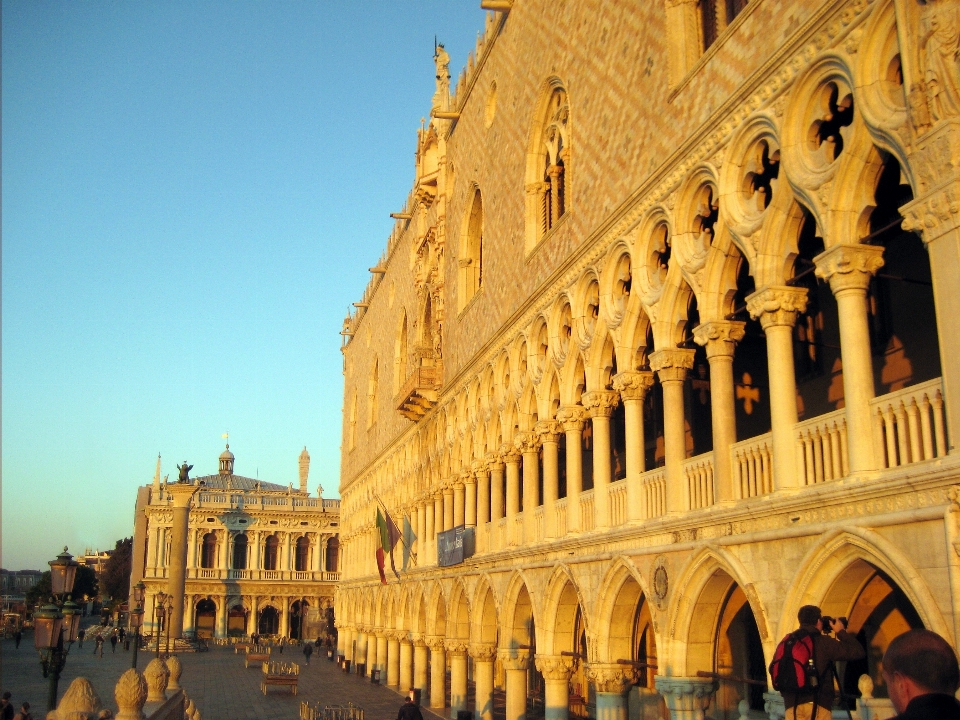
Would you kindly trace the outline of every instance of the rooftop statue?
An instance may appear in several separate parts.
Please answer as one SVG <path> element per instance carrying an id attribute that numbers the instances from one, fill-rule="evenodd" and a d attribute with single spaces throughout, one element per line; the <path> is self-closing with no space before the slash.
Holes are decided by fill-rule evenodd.
<path id="1" fill-rule="evenodd" d="M 183 465 L 177 465 L 179 472 L 179 483 L 189 483 L 189 471 L 192 470 L 193 466 L 187 464 L 187 461 L 184 461 Z"/>

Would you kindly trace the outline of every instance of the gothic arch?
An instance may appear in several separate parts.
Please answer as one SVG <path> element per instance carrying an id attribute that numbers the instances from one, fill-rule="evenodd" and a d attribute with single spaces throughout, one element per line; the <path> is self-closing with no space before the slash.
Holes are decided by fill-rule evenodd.
<path id="1" fill-rule="evenodd" d="M 578 606 L 587 629 L 588 638 L 591 634 L 591 622 L 586 613 L 586 605 L 583 600 L 580 588 L 568 567 L 559 563 L 554 569 L 543 596 L 543 610 L 544 624 L 538 639 L 538 652 L 549 655 L 558 655 L 564 651 L 575 651 L 573 635 Z"/>
<path id="2" fill-rule="evenodd" d="M 601 581 L 597 596 L 599 600 L 596 609 L 596 656 L 600 662 L 615 662 L 619 659 L 632 657 L 631 637 L 633 620 L 638 605 L 644 597 L 651 597 L 644 579 L 637 569 L 627 558 L 617 557 L 609 568 Z M 656 646 L 660 645 L 660 629 L 659 612 L 653 612 L 652 617 L 656 638 Z M 651 605 L 651 610 L 655 610 L 655 606 Z"/>

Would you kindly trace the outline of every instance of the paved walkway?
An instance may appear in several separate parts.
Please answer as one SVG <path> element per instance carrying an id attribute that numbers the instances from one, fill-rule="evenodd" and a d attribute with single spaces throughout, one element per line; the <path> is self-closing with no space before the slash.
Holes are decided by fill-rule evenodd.
<path id="1" fill-rule="evenodd" d="M 298 647 L 288 647 L 277 659 L 298 662 L 301 666 L 299 694 L 293 697 L 286 689 L 270 688 L 267 698 L 260 691 L 260 669 L 244 668 L 242 655 L 236 655 L 231 648 L 213 646 L 209 652 L 180 654 L 180 659 L 184 667 L 181 684 L 200 710 L 203 720 L 298 720 L 300 701 L 335 705 L 351 702 L 365 709 L 365 720 L 393 720 L 404 699 L 398 692 L 352 674 L 346 675 L 322 653 L 320 657 L 314 656 L 307 667 Z M 33 706 L 35 717 L 44 717 L 49 681 L 43 678 L 32 635 L 26 635 L 17 651 L 12 640 L 0 640 L 0 684 L 3 690 L 11 690 L 16 708 L 26 699 Z M 62 696 L 74 678 L 82 676 L 90 680 L 105 707 L 117 711 L 113 693 L 117 679 L 130 666 L 132 651 L 124 652 L 119 645 L 114 655 L 107 644 L 102 660 L 93 654 L 93 645 L 85 641 L 83 649 L 73 646 L 60 681 L 58 698 Z M 154 655 L 141 650 L 138 661 L 139 670 L 143 670 Z M 425 720 L 446 720 L 424 707 L 422 711 Z"/>

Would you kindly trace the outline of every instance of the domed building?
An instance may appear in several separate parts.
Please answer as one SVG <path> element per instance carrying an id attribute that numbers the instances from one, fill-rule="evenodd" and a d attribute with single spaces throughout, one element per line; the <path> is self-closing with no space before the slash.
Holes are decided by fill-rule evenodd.
<path id="1" fill-rule="evenodd" d="M 392 686 L 419 688 L 438 713 L 472 711 L 482 720 L 503 706 L 505 716 L 675 718 L 783 717 L 783 703 L 766 674 L 778 640 L 797 627 L 797 609 L 808 602 L 849 621 L 868 657 L 842 670 L 845 693 L 888 704 L 878 661 L 893 636 L 923 626 L 960 645 L 960 283 L 960 71 L 956 62 L 958 4 L 952 0 L 667 0 L 655 2 L 481 0 L 491 12 L 460 77 L 450 80 L 446 50 L 438 48 L 430 119 L 416 134 L 415 176 L 365 290 L 343 327 L 345 384 L 341 470 L 344 566 L 336 603 L 342 651 L 355 667 L 380 668 Z M 377 566 L 384 544 L 398 571 Z"/>
<path id="2" fill-rule="evenodd" d="M 219 458 L 219 472 L 189 479 L 196 488 L 188 513 L 183 632 L 208 637 L 257 634 L 293 638 L 318 636 L 326 626 L 326 608 L 332 608 L 335 584 L 339 577 L 339 500 L 310 497 L 307 486 L 310 460 L 306 447 L 299 456 L 299 487 L 261 481 L 234 473 L 235 456 L 228 445 Z M 165 479 L 161 481 L 159 456 L 153 483 L 138 489 L 131 586 L 142 579 L 146 586 L 144 633 L 155 633 L 164 622 L 156 606 L 157 592 L 167 592 L 171 558 L 172 505 Z"/>

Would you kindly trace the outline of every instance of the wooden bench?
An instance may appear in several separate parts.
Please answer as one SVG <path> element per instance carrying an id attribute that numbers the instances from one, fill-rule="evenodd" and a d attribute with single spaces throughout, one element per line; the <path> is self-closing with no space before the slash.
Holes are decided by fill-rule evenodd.
<path id="1" fill-rule="evenodd" d="M 243 653 L 244 654 L 248 651 L 252 644 L 245 642 L 239 642 L 234 645 L 235 654 L 239 654 Z"/>
<path id="2" fill-rule="evenodd" d="M 299 669 L 299 665 L 295 663 L 275 662 L 263 662 L 262 669 L 261 689 L 263 694 L 267 696 L 267 690 L 269 686 L 273 686 L 290 687 L 293 695 L 297 695 Z"/>
<path id="3" fill-rule="evenodd" d="M 271 649 L 269 646 L 255 645 L 248 648 L 245 659 L 245 667 L 247 668 L 251 667 L 251 663 L 256 664 L 262 664 L 268 662 L 271 657 Z"/>

